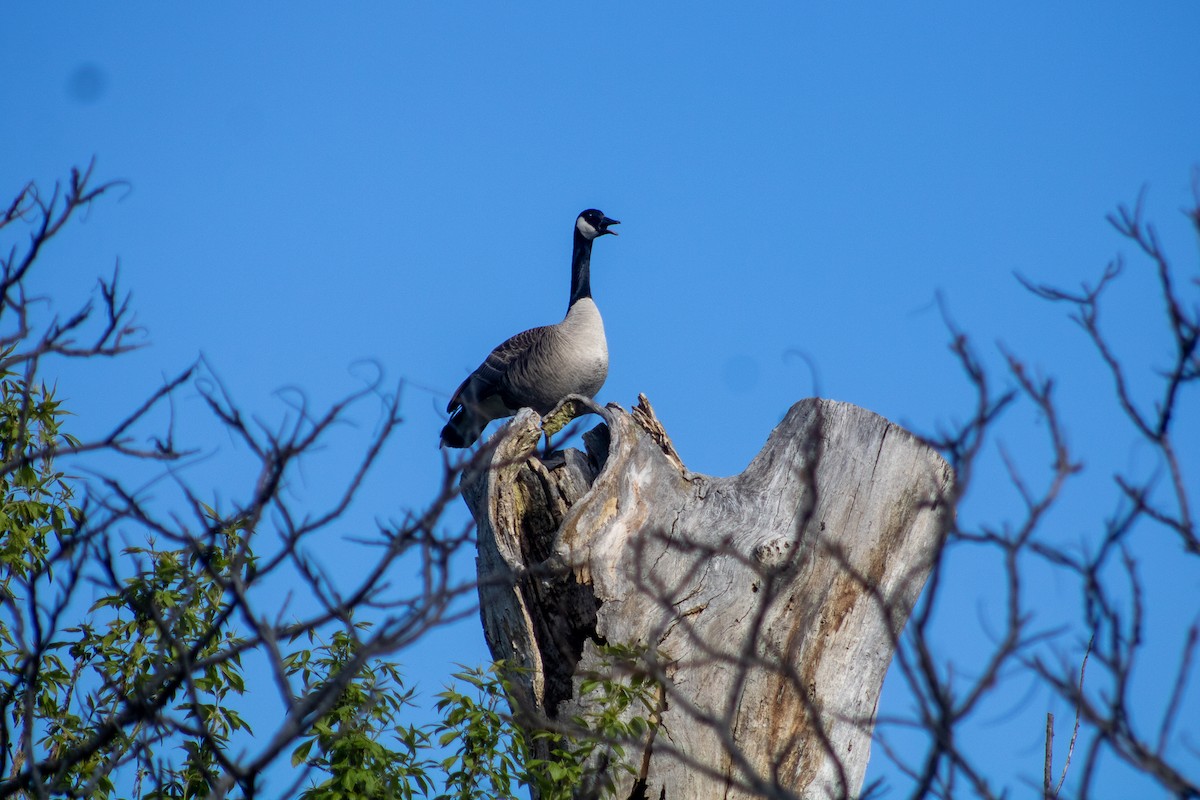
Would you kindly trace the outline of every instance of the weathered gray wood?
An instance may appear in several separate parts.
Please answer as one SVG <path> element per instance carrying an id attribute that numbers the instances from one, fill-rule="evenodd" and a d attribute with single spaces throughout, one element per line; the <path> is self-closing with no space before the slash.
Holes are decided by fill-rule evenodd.
<path id="1" fill-rule="evenodd" d="M 588 435 L 589 454 L 571 450 L 547 463 L 533 454 L 542 431 L 537 415 L 526 409 L 495 437 L 490 467 L 464 483 L 478 525 L 482 618 L 493 655 L 526 668 L 518 683 L 528 711 L 561 721 L 580 713 L 580 678 L 606 668 L 600 644 L 628 645 L 646 653 L 644 668 L 663 682 L 658 731 L 633 745 L 639 776 L 613 773 L 619 796 L 695 800 L 764 796 L 853 797 L 861 787 L 879 692 L 899 634 L 928 574 L 949 519 L 952 471 L 938 455 L 911 435 L 877 415 L 849 404 L 813 399 L 797 402 L 744 473 L 725 479 L 688 472 L 644 398 L 633 413 L 576 398 L 546 420 L 550 429 L 584 408 L 601 415 L 606 423 Z"/>

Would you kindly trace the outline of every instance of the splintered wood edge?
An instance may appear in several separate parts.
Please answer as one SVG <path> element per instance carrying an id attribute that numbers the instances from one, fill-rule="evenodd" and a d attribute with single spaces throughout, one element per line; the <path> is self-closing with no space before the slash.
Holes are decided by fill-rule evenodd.
<path id="1" fill-rule="evenodd" d="M 632 415 L 635 421 L 652 439 L 659 447 L 670 462 L 682 472 L 686 474 L 687 470 L 662 424 L 658 419 L 645 393 L 638 393 L 638 404 L 632 409 Z"/>

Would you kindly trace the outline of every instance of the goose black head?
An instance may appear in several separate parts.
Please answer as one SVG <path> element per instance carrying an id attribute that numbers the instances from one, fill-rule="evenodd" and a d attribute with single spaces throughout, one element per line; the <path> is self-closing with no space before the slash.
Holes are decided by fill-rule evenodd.
<path id="1" fill-rule="evenodd" d="M 606 234 L 617 235 L 615 231 L 608 228 L 621 223 L 617 220 L 609 218 L 597 209 L 589 209 L 582 212 L 577 218 L 576 227 L 579 233 L 588 240 L 592 240 Z"/>

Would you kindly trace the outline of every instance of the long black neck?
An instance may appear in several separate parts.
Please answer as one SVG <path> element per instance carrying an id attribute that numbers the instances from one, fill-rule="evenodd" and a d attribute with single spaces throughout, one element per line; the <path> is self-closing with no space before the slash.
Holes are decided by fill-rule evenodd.
<path id="1" fill-rule="evenodd" d="M 575 304 L 579 299 L 591 297 L 590 280 L 590 259 L 593 241 L 583 236 L 577 227 L 574 233 L 574 240 L 572 262 L 571 289 L 569 307 Z"/>

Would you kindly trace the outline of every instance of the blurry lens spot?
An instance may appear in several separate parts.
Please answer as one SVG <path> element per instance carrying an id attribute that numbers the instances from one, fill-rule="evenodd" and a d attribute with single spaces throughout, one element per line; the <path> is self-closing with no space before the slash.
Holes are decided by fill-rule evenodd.
<path id="1" fill-rule="evenodd" d="M 70 98 L 77 102 L 84 104 L 94 103 L 102 97 L 107 87 L 107 77 L 103 69 L 97 64 L 88 62 L 78 65 L 67 79 L 67 93 Z"/>

